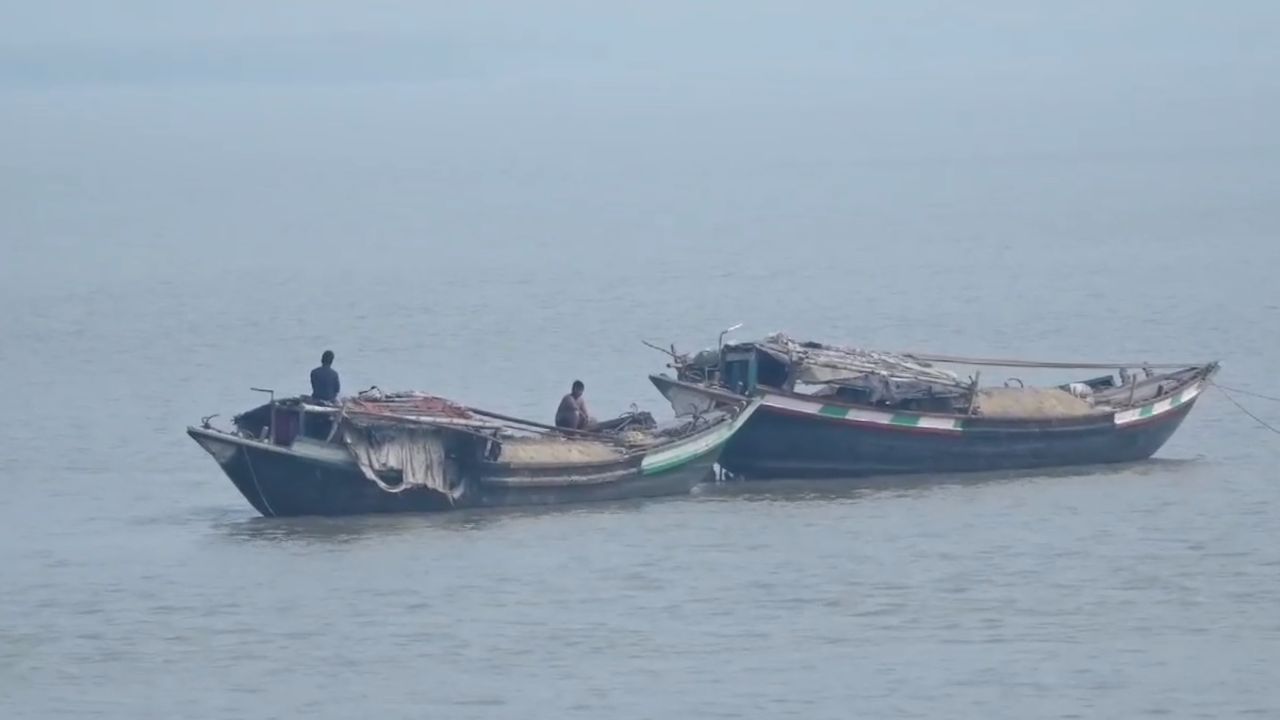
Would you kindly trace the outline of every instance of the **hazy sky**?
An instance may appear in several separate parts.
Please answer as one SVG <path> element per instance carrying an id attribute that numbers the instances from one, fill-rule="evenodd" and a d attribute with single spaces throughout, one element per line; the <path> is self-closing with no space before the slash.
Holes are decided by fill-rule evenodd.
<path id="1" fill-rule="evenodd" d="M 646 2 L 434 3 L 414 1 L 263 0 L 0 3 L 0 133 L 14 143 L 0 159 L 0 206 L 11 228 L 1 239 L 71 236 L 81 226 L 134 238 L 166 228 L 183 237 L 236 219 L 254 230 L 273 219 L 332 232 L 344 212 L 352 229 L 390 226 L 389 211 L 404 213 L 404 237 L 432 232 L 507 237 L 515 227 L 550 239 L 627 232 L 650 238 L 655 223 L 682 237 L 706 236 L 707 227 L 771 207 L 781 228 L 829 216 L 821 232 L 840 237 L 875 212 L 911 215 L 934 194 L 959 208 L 1000 202 L 994 172 L 1003 172 L 1031 210 L 1108 201 L 1108 193 L 1078 174 L 1080 199 L 1055 186 L 1081 157 L 1099 163 L 1089 171 L 1108 178 L 1139 163 L 1176 163 L 1183 178 L 1146 164 L 1140 196 L 1167 204 L 1186 194 L 1243 193 L 1221 203 L 1271 205 L 1280 153 L 1280 3 L 1258 0 L 1215 3 L 1170 0 L 1045 3 L 1004 0 L 981 2 Z M 1229 177 L 1209 177 L 1203 159 L 1232 165 Z M 1034 172 L 994 164 L 1039 162 Z"/>
<path id="2" fill-rule="evenodd" d="M 990 2 L 670 2 L 433 3 L 404 0 L 354 3 L 325 0 L 229 0 L 180 4 L 169 0 L 35 3 L 6 1 L 0 31 L 0 81 L 7 84 L 201 82 L 425 82 L 457 76 L 577 75 L 742 76 L 870 75 L 893 80 L 930 75 L 953 79 L 973 74 L 1011 76 L 1034 72 L 1085 77 L 1103 73 L 1124 78 L 1149 78 L 1160 71 L 1185 76 L 1219 75 L 1226 84 L 1262 81 L 1255 71 L 1277 68 L 1280 4 L 1259 0 L 1218 3 L 1171 0 L 1038 3 L 997 0 Z"/>

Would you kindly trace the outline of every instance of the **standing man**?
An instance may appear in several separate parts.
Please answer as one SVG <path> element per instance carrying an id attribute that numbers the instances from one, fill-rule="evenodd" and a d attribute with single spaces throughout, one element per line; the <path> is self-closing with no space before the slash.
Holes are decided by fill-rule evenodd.
<path id="1" fill-rule="evenodd" d="M 331 366 L 334 359 L 334 354 L 331 350 L 327 350 L 322 354 L 321 365 L 311 371 L 310 378 L 313 398 L 333 403 L 337 398 L 340 391 L 339 375 Z"/>
<path id="2" fill-rule="evenodd" d="M 586 428 L 589 422 L 589 418 L 583 397 L 585 386 L 581 380 L 575 380 L 572 385 L 571 392 L 562 398 L 555 417 L 555 425 L 560 428 L 564 428 L 576 430 L 582 430 Z"/>

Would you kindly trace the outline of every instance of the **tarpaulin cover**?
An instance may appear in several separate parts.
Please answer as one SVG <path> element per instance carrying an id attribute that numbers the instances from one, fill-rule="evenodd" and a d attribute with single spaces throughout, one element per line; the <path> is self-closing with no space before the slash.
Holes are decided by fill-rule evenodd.
<path id="1" fill-rule="evenodd" d="M 759 349 L 791 365 L 796 381 L 811 384 L 862 384 L 870 376 L 900 383 L 924 383 L 961 389 L 969 387 L 969 383 L 961 380 L 953 373 L 903 355 L 885 352 L 826 345 L 813 342 L 798 342 L 782 334 L 774 334 L 753 345 Z"/>
<path id="2" fill-rule="evenodd" d="M 446 460 L 442 430 L 426 427 L 370 427 L 344 423 L 341 437 L 366 478 L 388 492 L 398 492 L 411 488 L 425 487 L 452 497 L 461 491 L 461 483 L 456 491 L 450 488 L 446 471 Z M 379 474 L 402 474 L 403 480 L 398 484 L 388 484 Z"/>

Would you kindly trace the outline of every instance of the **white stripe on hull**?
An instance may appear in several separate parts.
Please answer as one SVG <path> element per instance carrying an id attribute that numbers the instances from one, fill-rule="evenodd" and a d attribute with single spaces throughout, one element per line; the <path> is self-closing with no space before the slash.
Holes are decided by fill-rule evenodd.
<path id="1" fill-rule="evenodd" d="M 1203 383 L 1198 382 L 1168 398 L 1137 408 L 1116 413 L 1114 417 L 1115 424 L 1119 426 L 1151 418 L 1170 411 L 1190 401 L 1199 395 L 1203 390 Z"/>
<path id="2" fill-rule="evenodd" d="M 892 413 L 840 405 L 831 405 L 789 396 L 765 393 L 764 406 L 796 412 L 860 422 L 903 427 L 914 427 L 959 432 L 964 430 L 965 418 L 904 412 Z M 1158 416 L 1181 406 L 1198 396 L 1203 390 L 1203 383 L 1198 382 L 1174 395 L 1138 408 L 1112 413 L 1114 425 L 1120 426 Z"/>
<path id="3" fill-rule="evenodd" d="M 911 413 L 893 413 L 841 405 L 831 405 L 790 396 L 765 393 L 764 406 L 791 411 L 858 422 L 904 427 L 912 427 L 959 432 L 963 430 L 963 419 L 957 417 Z"/>

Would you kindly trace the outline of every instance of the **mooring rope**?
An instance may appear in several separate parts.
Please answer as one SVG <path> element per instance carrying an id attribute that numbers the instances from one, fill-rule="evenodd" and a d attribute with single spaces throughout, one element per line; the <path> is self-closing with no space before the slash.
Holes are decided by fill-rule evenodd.
<path id="1" fill-rule="evenodd" d="M 1256 422 L 1263 428 L 1280 436 L 1280 430 L 1260 418 L 1246 408 L 1232 396 L 1230 391 L 1235 392 L 1243 392 L 1243 394 L 1254 395 L 1257 394 L 1244 391 L 1240 391 L 1225 387 L 1210 380 L 1210 384 L 1217 388 L 1226 398 L 1242 412 Z M 1271 398 L 1264 396 L 1258 396 L 1264 399 L 1280 401 L 1280 399 Z"/>
<path id="2" fill-rule="evenodd" d="M 1215 386 L 1233 393 L 1276 402 L 1280 402 L 1280 397 L 1275 397 L 1237 388 L 1222 385 L 1213 380 L 1212 382 Z"/>
<path id="3" fill-rule="evenodd" d="M 271 506 L 257 479 L 255 471 L 253 467 L 249 451 L 242 449 L 248 468 L 249 468 L 254 485 L 271 517 L 277 517 L 278 515 Z"/>

